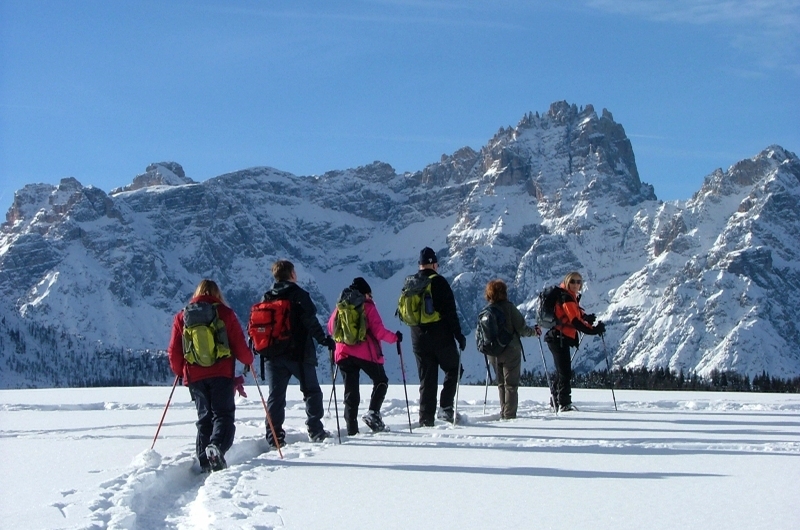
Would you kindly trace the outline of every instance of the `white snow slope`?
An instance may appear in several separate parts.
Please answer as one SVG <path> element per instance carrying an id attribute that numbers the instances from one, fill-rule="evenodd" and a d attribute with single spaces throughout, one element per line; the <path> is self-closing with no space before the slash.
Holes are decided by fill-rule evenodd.
<path id="1" fill-rule="evenodd" d="M 465 425 L 409 429 L 402 384 L 392 386 L 382 409 L 391 433 L 370 434 L 364 426 L 358 436 L 313 445 L 305 440 L 303 400 L 296 385 L 289 388 L 284 459 L 265 445 L 263 408 L 255 385 L 247 387 L 249 398 L 237 398 L 237 436 L 224 471 L 202 476 L 193 460 L 196 412 L 185 388 L 177 388 L 154 450 L 149 450 L 170 389 L 162 387 L 16 390 L 0 390 L 0 453 L 5 467 L 0 475 L 0 528 L 11 529 L 101 528 L 148 529 L 174 528 L 253 529 L 482 529 L 486 528 L 631 529 L 715 528 L 756 530 L 800 528 L 797 487 L 800 476 L 800 395 L 616 391 L 619 411 L 615 411 L 610 390 L 575 390 L 573 398 L 581 411 L 556 415 L 547 410 L 545 388 L 522 388 L 519 419 L 499 422 L 496 390 L 491 388 L 484 414 L 484 386 L 461 386 L 458 407 L 468 417 Z M 417 388 L 409 387 L 412 420 L 416 418 Z M 325 426 L 335 432 L 334 408 Z"/>

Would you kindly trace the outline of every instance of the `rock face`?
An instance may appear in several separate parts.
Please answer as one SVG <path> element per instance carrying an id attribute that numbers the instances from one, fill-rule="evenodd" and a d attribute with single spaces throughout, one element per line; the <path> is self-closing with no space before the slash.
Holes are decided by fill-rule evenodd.
<path id="1" fill-rule="evenodd" d="M 0 386 L 124 383 L 170 379 L 158 352 L 166 347 L 172 315 L 184 305 L 200 278 L 215 278 L 243 322 L 251 306 L 271 284 L 270 265 L 277 258 L 290 259 L 297 265 L 300 284 L 310 291 L 325 321 L 339 293 L 356 276 L 367 277 L 387 327 L 403 329 L 392 313 L 404 277 L 415 270 L 419 248 L 433 246 L 456 295 L 464 331 L 472 334 L 486 281 L 499 276 L 509 284 L 510 296 L 533 323 L 536 294 L 572 270 L 580 270 L 587 282 L 582 305 L 608 323 L 605 345 L 616 367 L 661 366 L 705 373 L 715 368 L 787 376 L 800 372 L 800 334 L 788 294 L 800 285 L 800 225 L 796 215 L 800 193 L 800 163 L 795 155 L 775 145 L 725 171 L 714 171 L 689 201 L 658 202 L 651 186 L 640 181 L 630 140 L 609 112 L 557 102 L 545 114 L 527 114 L 515 128 L 503 128 L 479 151 L 466 147 L 415 173 L 398 174 L 384 162 L 304 178 L 269 168 L 251 168 L 195 183 L 173 161 L 153 164 L 130 185 L 107 193 L 69 178 L 56 186 L 30 185 L 17 192 L 0 233 L 0 367 Z M 606 366 L 600 338 L 587 337 L 576 360 L 577 371 Z M 483 360 L 471 340 L 463 357 L 466 382 L 484 378 Z M 527 369 L 541 369 L 538 346 L 529 341 Z M 387 370 L 399 381 L 400 370 L 393 357 L 387 357 Z"/>
<path id="2" fill-rule="evenodd" d="M 112 190 L 112 194 L 118 193 L 124 191 L 132 191 L 152 186 L 172 186 L 195 183 L 192 179 L 186 177 L 182 166 L 174 162 L 162 162 L 149 165 L 144 173 L 135 177 L 133 181 L 130 185 Z"/>

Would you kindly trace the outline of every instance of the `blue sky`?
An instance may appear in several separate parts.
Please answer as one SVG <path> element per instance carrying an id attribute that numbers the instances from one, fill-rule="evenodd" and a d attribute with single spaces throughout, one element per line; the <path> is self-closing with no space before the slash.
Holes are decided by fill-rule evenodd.
<path id="1" fill-rule="evenodd" d="M 418 170 L 465 145 L 479 150 L 500 127 L 515 125 L 527 111 L 544 112 L 558 100 L 609 110 L 631 138 L 642 180 L 654 185 L 657 196 L 665 200 L 689 198 L 707 176 L 776 143 L 798 154 L 800 145 L 800 1 L 723 0 L 364 1 L 204 1 L 0 0 L 0 207 L 10 207 L 14 191 L 31 182 L 55 183 L 67 175 L 105 190 L 127 184 L 151 162 L 178 161 L 192 179 L 201 180 L 252 166 L 270 166 L 304 176 L 384 161 L 400 172 Z"/>

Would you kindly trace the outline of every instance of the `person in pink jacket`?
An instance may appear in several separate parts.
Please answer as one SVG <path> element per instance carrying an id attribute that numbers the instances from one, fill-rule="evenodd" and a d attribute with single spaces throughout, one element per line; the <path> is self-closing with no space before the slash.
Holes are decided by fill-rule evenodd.
<path id="1" fill-rule="evenodd" d="M 361 369 L 373 381 L 373 387 L 368 411 L 362 418 L 374 433 L 386 430 L 381 416 L 380 409 L 388 388 L 388 378 L 385 371 L 381 342 L 394 343 L 402 341 L 401 331 L 392 332 L 385 328 L 372 297 L 371 289 L 365 278 L 359 277 L 354 279 L 349 289 L 357 290 L 365 296 L 363 307 L 366 324 L 366 339 L 353 345 L 336 342 L 334 359 L 344 379 L 344 413 L 348 435 L 353 436 L 359 432 L 357 417 L 360 400 L 359 379 Z M 337 311 L 335 309 L 328 322 L 328 329 L 332 336 L 335 330 Z"/>

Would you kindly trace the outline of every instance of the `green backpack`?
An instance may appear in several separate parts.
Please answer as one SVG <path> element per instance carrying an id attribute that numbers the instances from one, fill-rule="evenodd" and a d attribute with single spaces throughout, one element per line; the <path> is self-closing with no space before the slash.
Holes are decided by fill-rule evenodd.
<path id="1" fill-rule="evenodd" d="M 218 315 L 216 304 L 205 302 L 189 303 L 183 310 L 184 325 L 183 336 L 183 345 L 184 357 L 189 364 L 194 364 L 204 367 L 209 367 L 216 363 L 219 359 L 232 357 L 225 325 Z"/>
<path id="2" fill-rule="evenodd" d="M 395 315 L 404 323 L 410 326 L 416 326 L 433 323 L 441 320 L 441 316 L 434 308 L 431 287 L 432 278 L 438 275 L 434 274 L 428 276 L 416 274 L 406 277 L 398 302 L 398 306 Z"/>
<path id="3" fill-rule="evenodd" d="M 342 292 L 336 305 L 337 311 L 333 336 L 334 341 L 350 345 L 355 345 L 365 340 L 366 336 L 366 322 L 364 312 L 364 306 L 365 296 L 357 290 L 348 287 Z"/>

